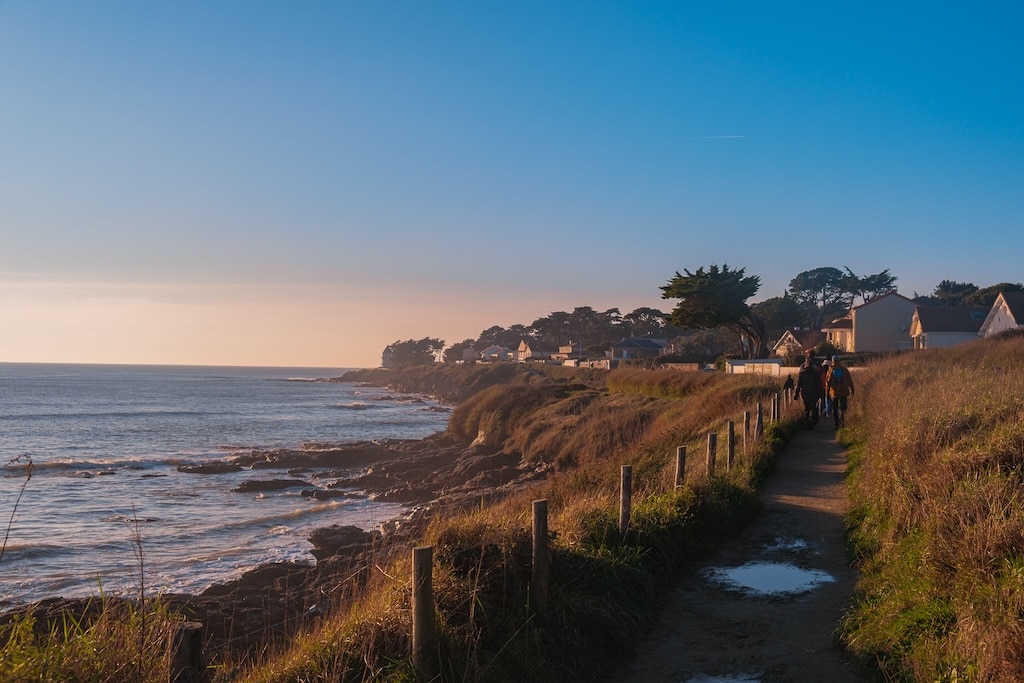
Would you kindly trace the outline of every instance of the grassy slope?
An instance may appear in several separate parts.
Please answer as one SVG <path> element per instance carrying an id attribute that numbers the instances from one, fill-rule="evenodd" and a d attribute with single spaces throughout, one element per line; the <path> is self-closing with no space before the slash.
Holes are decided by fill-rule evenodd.
<path id="1" fill-rule="evenodd" d="M 553 383 L 540 380 L 533 371 L 519 370 L 512 381 L 482 391 L 453 411 L 450 432 L 462 441 L 484 440 L 521 454 L 524 463 L 545 465 L 555 470 L 545 485 L 467 514 L 437 517 L 421 541 L 434 547 L 433 578 L 441 637 L 440 666 L 444 681 L 562 681 L 594 674 L 611 658 L 623 654 L 651 622 L 667 577 L 683 563 L 723 540 L 754 512 L 753 483 L 767 460 L 741 456 L 732 472 L 707 479 L 702 458 L 689 457 L 688 486 L 673 488 L 676 445 L 687 445 L 690 453 L 702 452 L 708 430 L 723 431 L 727 420 L 738 420 L 760 400 L 767 402 L 776 387 L 763 378 L 623 370 L 594 376 L 558 376 Z M 364 596 L 339 608 L 336 616 L 282 653 L 243 674 L 247 681 L 340 680 L 413 681 L 409 656 L 409 549 L 400 549 L 384 570 L 372 573 Z M 535 498 L 547 499 L 552 536 L 552 573 L 548 617 L 541 621 L 529 608 L 531 555 L 530 508 Z M 634 502 L 630 532 L 624 537 L 617 531 L 619 474 L 623 463 L 634 467 Z M 421 391 L 424 386 L 408 384 L 406 390 Z"/>
<path id="2" fill-rule="evenodd" d="M 948 349 L 907 354 L 871 365 L 859 374 L 848 437 L 854 445 L 855 465 L 851 479 L 851 530 L 862 568 L 861 602 L 845 623 L 845 639 L 853 650 L 877 659 L 887 681 L 1024 681 L 1024 382 L 1019 371 L 1024 365 L 1024 336 L 995 340 L 985 340 Z"/>

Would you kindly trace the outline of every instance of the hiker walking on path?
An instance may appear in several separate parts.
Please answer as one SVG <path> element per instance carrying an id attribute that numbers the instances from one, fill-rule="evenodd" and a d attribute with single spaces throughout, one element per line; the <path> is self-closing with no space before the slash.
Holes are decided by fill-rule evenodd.
<path id="1" fill-rule="evenodd" d="M 794 399 L 802 397 L 804 405 L 804 418 L 809 429 L 814 427 L 818 423 L 819 415 L 818 401 L 822 396 L 822 379 L 819 369 L 814 360 L 813 354 L 809 353 L 805 356 L 805 361 L 800 367 L 794 395 Z"/>
<path id="2" fill-rule="evenodd" d="M 849 369 L 842 365 L 839 355 L 833 356 L 831 365 L 825 379 L 828 395 L 832 400 L 832 412 L 836 429 L 844 425 L 848 401 L 848 397 L 854 395 L 854 386 Z"/>

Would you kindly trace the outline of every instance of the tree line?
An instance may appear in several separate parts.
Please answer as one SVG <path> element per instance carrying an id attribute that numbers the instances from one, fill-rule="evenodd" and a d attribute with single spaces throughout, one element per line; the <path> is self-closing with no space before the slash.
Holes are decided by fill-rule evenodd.
<path id="1" fill-rule="evenodd" d="M 677 301 L 669 314 L 655 308 L 639 308 L 623 315 L 617 307 L 601 311 L 583 305 L 570 312 L 556 311 L 527 325 L 493 326 L 483 330 L 475 339 L 466 339 L 446 347 L 445 341 L 437 338 L 397 340 L 389 346 L 395 366 L 432 363 L 441 351 L 446 362 L 462 361 L 464 351 L 471 346 L 478 351 L 495 344 L 515 350 L 523 340 L 555 348 L 572 343 L 581 345 L 587 356 L 600 356 L 626 338 L 648 337 L 675 340 L 675 355 L 698 363 L 724 357 L 767 358 L 770 347 L 788 329 L 820 329 L 829 322 L 846 314 L 852 307 L 896 290 L 897 277 L 887 269 L 875 274 L 860 276 L 848 268 L 821 267 L 801 272 L 792 279 L 783 295 L 748 304 L 760 288 L 760 276 L 745 274 L 745 269 L 714 265 L 678 272 L 661 289 L 663 299 Z M 1002 283 L 981 288 L 971 283 L 943 279 L 928 296 L 915 294 L 912 300 L 921 305 L 990 308 L 1000 291 L 1024 291 L 1022 283 Z"/>

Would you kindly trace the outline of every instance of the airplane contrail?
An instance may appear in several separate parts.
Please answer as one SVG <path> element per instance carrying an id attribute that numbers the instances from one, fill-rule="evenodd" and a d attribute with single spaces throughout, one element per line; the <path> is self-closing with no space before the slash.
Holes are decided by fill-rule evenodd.
<path id="1" fill-rule="evenodd" d="M 716 136 L 707 136 L 686 138 L 689 140 L 709 140 L 732 139 L 742 139 L 746 137 L 745 135 L 720 135 Z"/>

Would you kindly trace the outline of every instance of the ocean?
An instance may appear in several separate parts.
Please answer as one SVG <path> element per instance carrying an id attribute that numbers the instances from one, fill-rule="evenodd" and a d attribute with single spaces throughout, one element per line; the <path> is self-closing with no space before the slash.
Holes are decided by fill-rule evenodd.
<path id="1" fill-rule="evenodd" d="M 341 377 L 343 368 L 276 368 L 30 364 L 0 364 L 0 609 L 48 598 L 138 594 L 141 575 L 146 591 L 196 593 L 265 562 L 288 561 L 313 562 L 307 535 L 315 528 L 336 524 L 372 529 L 407 512 L 401 505 L 358 498 L 320 502 L 301 496 L 300 488 L 258 493 L 232 492 L 242 481 L 260 477 L 250 471 L 211 475 L 178 472 L 179 464 L 225 460 L 239 451 L 389 438 L 421 438 L 447 428 L 448 410 L 427 398 L 396 395 L 385 389 L 318 380 Z"/>

